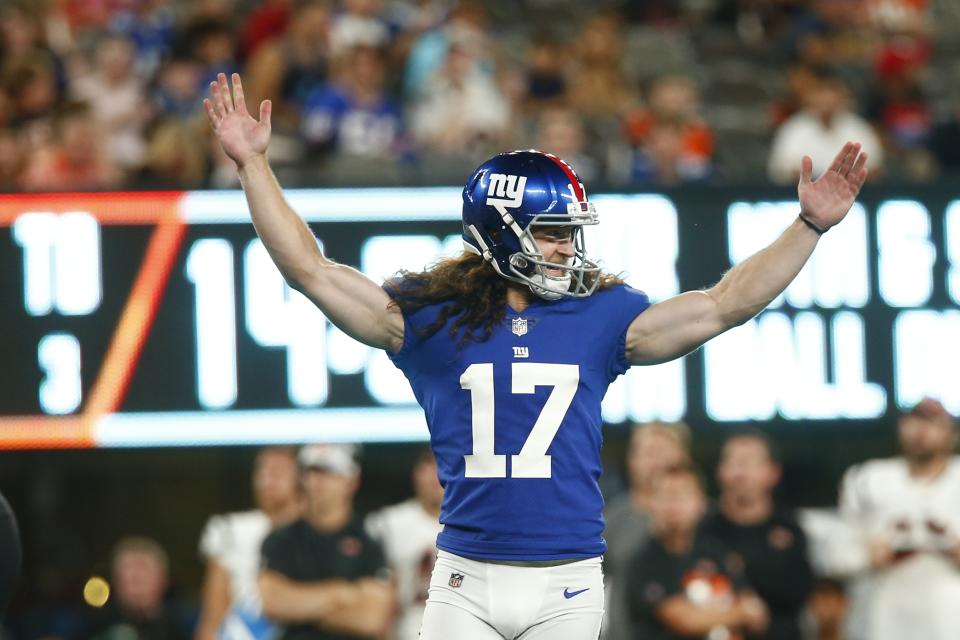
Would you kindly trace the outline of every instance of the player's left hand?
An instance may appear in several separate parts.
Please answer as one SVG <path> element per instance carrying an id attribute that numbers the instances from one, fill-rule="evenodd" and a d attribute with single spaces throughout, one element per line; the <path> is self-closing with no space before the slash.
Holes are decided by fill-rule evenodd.
<path id="1" fill-rule="evenodd" d="M 867 153 L 862 151 L 859 143 L 847 142 L 826 171 L 816 181 L 812 180 L 812 161 L 810 157 L 804 156 L 801 163 L 801 173 L 798 190 L 802 216 L 824 231 L 838 223 L 843 219 L 855 200 L 868 174 L 866 165 Z"/>

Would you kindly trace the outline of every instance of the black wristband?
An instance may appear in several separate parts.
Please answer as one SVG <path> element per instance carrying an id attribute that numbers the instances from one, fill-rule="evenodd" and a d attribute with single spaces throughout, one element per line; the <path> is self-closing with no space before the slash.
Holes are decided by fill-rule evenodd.
<path id="1" fill-rule="evenodd" d="M 817 233 L 817 234 L 822 236 L 827 230 L 819 227 L 811 221 L 801 213 L 797 215 L 806 225 Z"/>

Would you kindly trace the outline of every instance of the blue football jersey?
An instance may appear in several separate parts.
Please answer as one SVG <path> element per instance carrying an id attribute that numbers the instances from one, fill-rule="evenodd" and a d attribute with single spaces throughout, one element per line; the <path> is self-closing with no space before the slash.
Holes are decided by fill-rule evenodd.
<path id="1" fill-rule="evenodd" d="M 536 300 L 521 314 L 508 307 L 504 320 L 487 341 L 462 344 L 450 335 L 449 324 L 428 338 L 421 331 L 436 319 L 443 304 L 431 305 L 405 316 L 405 344 L 391 358 L 406 376 L 425 414 L 444 495 L 440 519 L 444 526 L 437 542 L 439 548 L 464 557 L 506 560 L 549 560 L 590 557 L 604 554 L 602 499 L 600 490 L 601 402 L 610 383 L 630 366 L 625 357 L 625 335 L 630 322 L 650 305 L 645 293 L 618 284 L 585 298 L 566 298 L 555 301 Z"/>

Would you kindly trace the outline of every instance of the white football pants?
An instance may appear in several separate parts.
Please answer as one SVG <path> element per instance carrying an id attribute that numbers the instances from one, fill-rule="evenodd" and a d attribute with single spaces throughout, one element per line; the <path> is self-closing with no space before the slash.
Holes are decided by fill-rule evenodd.
<path id="1" fill-rule="evenodd" d="M 600 556 L 556 566 L 538 567 L 504 565 L 468 559 L 440 550 L 432 575 L 420 636 L 421 640 L 554 640 L 597 640 L 603 616 L 604 590 Z"/>

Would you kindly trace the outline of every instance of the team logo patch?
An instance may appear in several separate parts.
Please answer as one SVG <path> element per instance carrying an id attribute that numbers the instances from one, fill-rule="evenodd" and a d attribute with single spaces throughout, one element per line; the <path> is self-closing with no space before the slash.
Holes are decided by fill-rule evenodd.
<path id="1" fill-rule="evenodd" d="M 518 336 L 524 336 L 528 331 L 528 321 L 524 318 L 512 318 L 512 333 Z"/>
<path id="2" fill-rule="evenodd" d="M 464 578 L 463 574 L 456 573 L 452 573 L 449 579 L 448 583 L 450 587 L 455 588 L 459 588 L 462 584 Z"/>
<path id="3" fill-rule="evenodd" d="M 502 174 L 490 174 L 486 204 L 493 207 L 505 215 L 505 208 L 515 208 L 522 205 L 525 187 L 527 180 L 527 176 L 521 176 Z"/>

